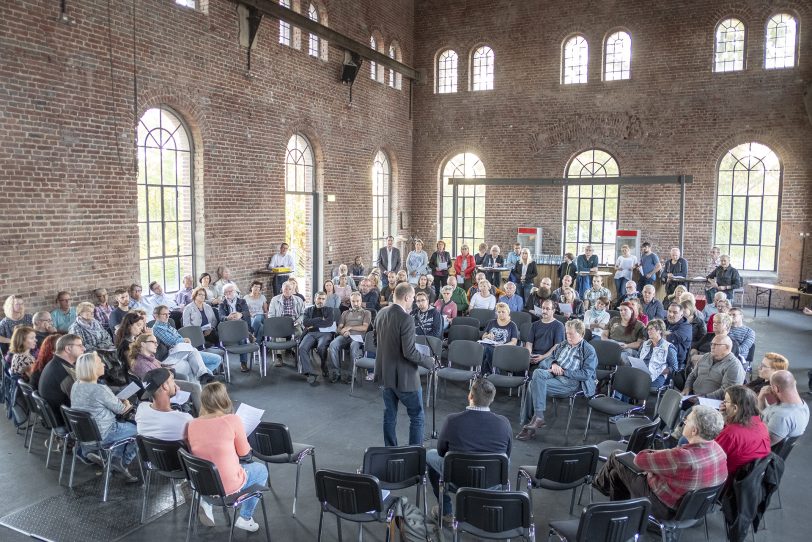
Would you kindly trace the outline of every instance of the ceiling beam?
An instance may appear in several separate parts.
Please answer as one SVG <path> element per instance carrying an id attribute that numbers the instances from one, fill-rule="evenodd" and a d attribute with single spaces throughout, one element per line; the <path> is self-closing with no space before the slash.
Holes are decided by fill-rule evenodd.
<path id="1" fill-rule="evenodd" d="M 692 183 L 693 177 L 689 175 L 670 175 L 668 176 L 630 176 L 583 178 L 448 178 L 450 184 L 467 185 L 508 186 L 552 186 L 575 185 L 611 184 L 626 185 L 648 185 Z"/>

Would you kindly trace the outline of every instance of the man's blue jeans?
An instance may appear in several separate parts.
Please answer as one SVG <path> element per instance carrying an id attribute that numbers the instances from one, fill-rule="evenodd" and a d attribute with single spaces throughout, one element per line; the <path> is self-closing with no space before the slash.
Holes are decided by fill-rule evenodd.
<path id="1" fill-rule="evenodd" d="M 422 388 L 410 392 L 400 391 L 393 388 L 384 388 L 382 393 L 384 404 L 384 414 L 383 425 L 384 441 L 386 446 L 397 446 L 396 426 L 398 406 L 398 402 L 402 402 L 406 409 L 410 419 L 409 436 L 409 445 L 422 445 L 424 433 L 424 413 L 422 403 Z"/>

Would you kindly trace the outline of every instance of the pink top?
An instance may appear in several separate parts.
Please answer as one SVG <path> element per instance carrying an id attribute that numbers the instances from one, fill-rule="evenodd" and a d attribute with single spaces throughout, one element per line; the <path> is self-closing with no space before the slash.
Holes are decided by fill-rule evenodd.
<path id="1" fill-rule="evenodd" d="M 434 306 L 442 315 L 446 317 L 450 320 L 453 320 L 457 315 L 457 306 L 454 301 L 450 301 L 446 304 L 444 306 L 442 297 L 435 302 Z"/>
<path id="2" fill-rule="evenodd" d="M 239 457 L 246 455 L 251 451 L 241 419 L 233 414 L 211 418 L 198 418 L 189 422 L 187 428 L 187 438 L 192 454 L 203 459 L 213 462 L 217 467 L 226 493 L 230 494 L 240 490 L 244 486 L 246 479 L 246 474 L 239 462 Z"/>

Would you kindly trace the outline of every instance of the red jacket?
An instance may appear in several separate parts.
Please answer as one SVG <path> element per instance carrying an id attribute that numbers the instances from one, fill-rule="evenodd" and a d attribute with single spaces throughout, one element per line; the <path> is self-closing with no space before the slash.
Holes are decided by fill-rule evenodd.
<path id="1" fill-rule="evenodd" d="M 474 272 L 476 268 L 476 264 L 473 256 L 469 253 L 467 257 L 467 266 L 465 272 L 463 276 L 462 267 L 463 256 L 461 255 L 457 256 L 454 263 L 454 268 L 458 277 L 462 275 L 464 280 L 470 279 Z"/>

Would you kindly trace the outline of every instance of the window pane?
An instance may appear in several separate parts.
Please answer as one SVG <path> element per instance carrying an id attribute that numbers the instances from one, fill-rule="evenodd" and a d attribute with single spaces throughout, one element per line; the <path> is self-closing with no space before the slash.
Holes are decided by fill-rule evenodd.
<path id="1" fill-rule="evenodd" d="M 720 72 L 739 71 L 744 69 L 744 54 L 745 28 L 742 22 L 734 18 L 730 18 L 719 23 L 716 30 L 714 72 Z"/>
<path id="2" fill-rule="evenodd" d="M 487 46 L 482 46 L 475 50 L 472 59 L 472 90 L 477 91 L 486 90 L 490 90 L 494 88 L 494 54 L 491 48 Z"/>
<path id="3" fill-rule="evenodd" d="M 486 199 L 486 188 L 482 185 L 457 185 L 457 198 L 454 202 L 454 188 L 448 179 L 457 178 L 470 178 L 485 177 L 485 170 L 484 166 L 478 157 L 471 153 L 463 153 L 453 157 L 444 165 L 441 185 L 444 205 L 440 222 L 445 224 L 447 219 L 452 219 L 456 216 L 456 233 L 449 230 L 441 232 L 442 237 L 450 243 L 447 249 L 456 255 L 459 251 L 459 247 L 464 243 L 471 245 L 471 252 L 474 253 L 480 240 L 484 239 L 484 223 Z"/>
<path id="4" fill-rule="evenodd" d="M 582 84 L 587 82 L 588 46 L 586 39 L 582 36 L 574 36 L 565 43 L 563 48 L 562 79 L 562 84 Z"/>
<path id="5" fill-rule="evenodd" d="M 789 68 L 795 66 L 795 59 L 797 24 L 795 18 L 786 13 L 773 16 L 769 21 L 767 25 L 766 41 L 765 46 L 765 68 L 771 69 Z"/>
<path id="6" fill-rule="evenodd" d="M 452 50 L 447 50 L 440 54 L 438 61 L 437 74 L 438 85 L 437 90 L 438 93 L 453 93 L 457 92 L 457 73 L 458 57 L 456 52 Z"/>
<path id="7" fill-rule="evenodd" d="M 716 230 L 715 244 L 720 245 L 729 243 L 730 237 L 730 224 L 729 220 L 724 222 L 718 222 Z"/>
<path id="8" fill-rule="evenodd" d="M 624 32 L 615 32 L 607 38 L 605 46 L 605 64 L 604 75 L 606 81 L 629 79 L 630 75 L 631 49 L 631 39 L 628 33 Z"/>

